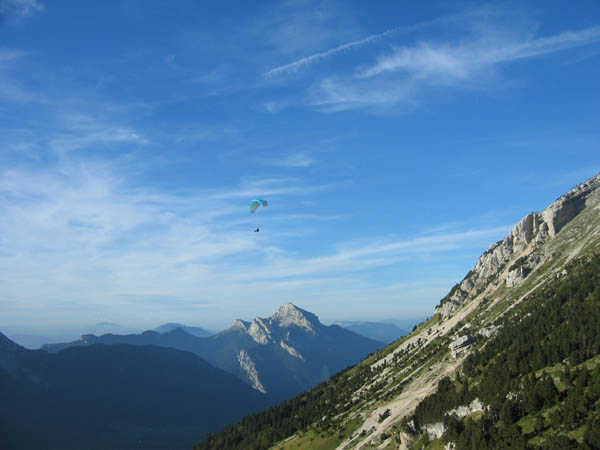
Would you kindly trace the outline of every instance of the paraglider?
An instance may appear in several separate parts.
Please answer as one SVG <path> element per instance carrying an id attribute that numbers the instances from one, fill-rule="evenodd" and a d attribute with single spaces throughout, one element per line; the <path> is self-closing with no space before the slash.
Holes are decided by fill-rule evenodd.
<path id="1" fill-rule="evenodd" d="M 260 199 L 253 199 L 249 204 L 250 212 L 254 214 L 261 205 L 263 208 L 268 206 L 268 202 L 266 200 Z"/>
<path id="2" fill-rule="evenodd" d="M 268 202 L 266 200 L 260 199 L 253 199 L 249 204 L 250 213 L 254 214 L 257 210 L 260 207 L 264 208 L 268 206 Z M 259 232 L 260 230 L 259 226 L 255 226 L 257 227 L 254 230 L 254 232 Z"/>

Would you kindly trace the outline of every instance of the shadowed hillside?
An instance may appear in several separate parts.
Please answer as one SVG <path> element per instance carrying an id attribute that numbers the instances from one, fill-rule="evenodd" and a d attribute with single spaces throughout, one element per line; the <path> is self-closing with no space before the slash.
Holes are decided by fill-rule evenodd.
<path id="1" fill-rule="evenodd" d="M 3 337 L 0 353 L 0 433 L 3 449 L 104 449 L 108 448 L 181 449 L 189 448 L 201 435 L 215 430 L 249 412 L 259 410 L 267 405 L 268 399 L 228 373 L 213 367 L 193 354 L 173 349 L 150 346 L 104 345 L 70 348 L 56 354 L 22 349 Z"/>

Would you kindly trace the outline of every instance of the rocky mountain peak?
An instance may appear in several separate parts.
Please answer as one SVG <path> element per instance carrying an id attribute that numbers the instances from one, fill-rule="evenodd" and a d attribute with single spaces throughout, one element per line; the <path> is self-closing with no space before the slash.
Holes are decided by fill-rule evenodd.
<path id="1" fill-rule="evenodd" d="M 543 220 L 548 224 L 550 235 L 555 236 L 567 223 L 590 203 L 592 195 L 600 190 L 600 174 L 597 175 L 582 183 L 560 197 L 541 213 Z"/>
<path id="2" fill-rule="evenodd" d="M 462 305 L 471 301 L 495 283 L 512 287 L 521 284 L 527 276 L 552 258 L 552 254 L 557 250 L 553 244 L 563 239 L 559 235 L 560 231 L 586 209 L 598 208 L 600 204 L 600 173 L 567 192 L 541 212 L 533 212 L 524 217 L 503 240 L 499 241 L 482 254 L 475 266 L 459 284 L 455 286 L 436 308 L 436 313 L 440 313 L 442 317 L 449 317 Z M 569 245 L 574 253 L 566 256 L 571 259 L 577 251 L 577 246 Z"/>
<path id="3" fill-rule="evenodd" d="M 249 322 L 241 320 L 242 319 L 235 319 L 233 322 L 232 327 L 235 328 L 239 328 L 245 331 L 247 331 L 247 329 L 250 324 Z"/>
<path id="4" fill-rule="evenodd" d="M 262 344 L 266 344 L 271 341 L 271 330 L 268 324 L 261 318 L 257 317 L 251 323 L 247 330 L 250 335 L 257 343 Z"/>
<path id="5" fill-rule="evenodd" d="M 263 345 L 277 341 L 281 336 L 283 332 L 282 328 L 288 328 L 291 326 L 299 327 L 312 334 L 316 334 L 316 330 L 321 324 L 317 316 L 314 314 L 298 307 L 292 303 L 286 303 L 278 308 L 278 310 L 270 318 L 263 318 L 257 317 L 250 322 L 245 321 L 238 319 L 234 320 L 232 328 L 236 328 L 246 332 L 256 342 Z"/>
<path id="6" fill-rule="evenodd" d="M 271 317 L 271 321 L 276 323 L 281 327 L 287 327 L 294 325 L 314 332 L 316 326 L 320 324 L 318 317 L 314 314 L 300 308 L 299 308 L 292 303 L 286 303 L 280 307 L 276 313 Z"/>

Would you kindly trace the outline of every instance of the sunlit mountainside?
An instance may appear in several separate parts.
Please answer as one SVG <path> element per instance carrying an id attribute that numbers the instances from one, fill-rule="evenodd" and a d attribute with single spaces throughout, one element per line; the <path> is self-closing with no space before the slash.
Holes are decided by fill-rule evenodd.
<path id="1" fill-rule="evenodd" d="M 264 412 L 249 416 L 197 445 L 197 449 L 235 448 L 244 449 L 274 448 L 281 449 L 304 448 L 342 449 L 361 448 L 556 448 L 599 448 L 600 398 L 600 179 L 600 174 L 569 191 L 540 213 L 532 213 L 523 218 L 504 239 L 494 244 L 481 256 L 473 269 L 440 302 L 431 318 L 419 325 L 413 332 L 310 391 Z"/>

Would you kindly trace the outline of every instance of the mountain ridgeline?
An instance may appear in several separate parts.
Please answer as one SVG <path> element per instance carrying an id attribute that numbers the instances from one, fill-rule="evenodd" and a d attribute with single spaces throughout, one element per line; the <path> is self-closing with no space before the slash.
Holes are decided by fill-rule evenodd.
<path id="1" fill-rule="evenodd" d="M 196 355 L 175 349 L 150 346 L 114 345 L 95 345 L 69 348 L 54 354 L 39 350 L 28 350 L 19 346 L 0 333 L 0 440 L 2 449 L 55 449 L 59 450 L 125 448 L 162 449 L 189 449 L 199 436 L 218 429 L 248 413 L 265 408 L 271 402 L 268 398 L 229 373 L 213 367 Z"/>
<path id="2" fill-rule="evenodd" d="M 102 336 L 86 335 L 71 343 L 46 345 L 42 348 L 49 352 L 56 352 L 72 347 L 84 347 L 95 344 L 115 344 L 148 345 L 173 348 L 194 353 L 207 361 L 212 365 L 235 375 L 261 393 L 266 394 L 274 401 L 284 400 L 312 387 L 337 372 L 353 364 L 384 346 L 381 342 L 366 338 L 336 325 L 326 326 L 321 323 L 317 316 L 289 303 L 280 307 L 274 315 L 268 318 L 256 318 L 250 322 L 236 319 L 229 329 L 209 337 L 198 337 L 181 328 L 176 328 L 166 332 L 147 331 L 141 334 L 119 335 L 107 334 Z"/>
<path id="3" fill-rule="evenodd" d="M 179 328 L 188 333 L 198 337 L 207 337 L 216 334 L 205 329 L 201 327 L 188 326 L 178 323 L 171 322 L 161 325 L 153 330 L 159 333 L 166 333 L 174 330 Z"/>
<path id="4" fill-rule="evenodd" d="M 236 320 L 231 328 L 213 336 L 199 337 L 190 332 L 204 334 L 205 330 L 183 328 L 168 324 L 159 330 L 127 335 L 84 335 L 75 342 L 45 345 L 43 350 L 26 350 L 0 333 L 0 439 L 2 449 L 80 449 L 132 448 L 155 449 L 188 449 L 204 435 L 218 430 L 251 412 L 258 411 L 310 388 L 337 372 L 355 363 L 385 345 L 336 326 L 323 326 L 315 315 L 290 303 L 283 306 L 270 318 L 257 318 L 250 322 Z"/>
<path id="5" fill-rule="evenodd" d="M 512 448 L 519 449 L 598 449 L 600 445 L 600 180 L 599 175 L 570 190 L 543 211 L 525 216 L 504 239 L 494 244 L 481 256 L 473 269 L 441 300 L 432 317 L 417 326 L 413 332 L 307 392 L 265 411 L 248 416 L 198 444 L 195 449 L 329 448 L 478 449 Z"/>

